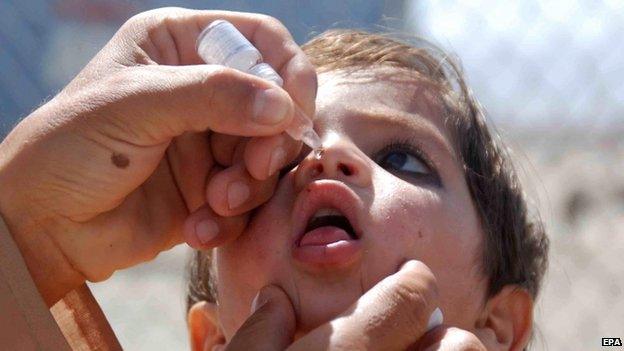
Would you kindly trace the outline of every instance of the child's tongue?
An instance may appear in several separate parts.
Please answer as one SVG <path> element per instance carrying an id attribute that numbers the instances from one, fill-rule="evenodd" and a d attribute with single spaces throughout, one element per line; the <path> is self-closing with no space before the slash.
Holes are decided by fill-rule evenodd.
<path id="1" fill-rule="evenodd" d="M 340 228 L 332 226 L 326 226 L 317 228 L 309 232 L 305 233 L 300 242 L 300 246 L 311 246 L 326 245 L 344 240 L 350 240 L 350 237 L 346 231 Z"/>

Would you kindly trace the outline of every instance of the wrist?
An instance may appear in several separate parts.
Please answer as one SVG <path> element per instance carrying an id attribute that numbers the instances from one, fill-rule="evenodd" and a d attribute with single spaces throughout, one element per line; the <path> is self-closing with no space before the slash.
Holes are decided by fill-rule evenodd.
<path id="1" fill-rule="evenodd" d="M 50 307 L 65 296 L 69 292 L 73 290 L 85 282 L 84 277 L 71 267 L 68 261 L 61 251 L 58 249 L 49 236 L 35 230 L 26 232 L 22 229 L 18 230 L 12 229 L 18 227 L 11 223 L 9 219 L 0 212 L 0 221 L 3 221 L 8 231 L 7 235 L 11 236 L 24 260 L 27 269 L 45 303 Z"/>
<path id="2" fill-rule="evenodd" d="M 85 280 L 71 265 L 67 259 L 41 224 L 43 221 L 34 220 L 37 216 L 28 209 L 28 205 L 24 206 L 20 193 L 25 193 L 24 186 L 13 180 L 26 178 L 23 174 L 28 172 L 13 171 L 12 160 L 16 160 L 12 155 L 18 152 L 19 147 L 11 147 L 11 135 L 0 144 L 0 221 L 4 222 L 8 231 L 6 235 L 10 236 L 16 245 L 40 294 L 48 306 L 51 306 L 59 300 L 67 293 L 82 284 Z"/>

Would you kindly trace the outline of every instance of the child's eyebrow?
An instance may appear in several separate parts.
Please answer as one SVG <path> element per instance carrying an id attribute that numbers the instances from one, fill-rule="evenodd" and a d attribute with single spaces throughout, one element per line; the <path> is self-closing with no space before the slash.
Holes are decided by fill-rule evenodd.
<path id="1" fill-rule="evenodd" d="M 389 123 L 395 129 L 403 131 L 408 131 L 416 138 L 420 139 L 424 138 L 428 143 L 432 143 L 435 148 L 444 153 L 453 160 L 456 160 L 456 154 L 455 150 L 450 143 L 449 136 L 445 133 L 446 131 L 438 126 L 429 119 L 417 113 L 412 113 L 401 110 L 386 108 L 381 109 L 368 110 L 349 110 L 348 113 L 357 117 L 357 121 L 358 127 L 374 130 L 377 128 L 388 127 Z"/>

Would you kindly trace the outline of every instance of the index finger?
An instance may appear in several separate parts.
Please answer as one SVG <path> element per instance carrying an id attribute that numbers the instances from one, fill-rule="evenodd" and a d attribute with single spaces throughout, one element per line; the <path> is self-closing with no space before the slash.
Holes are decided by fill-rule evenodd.
<path id="1" fill-rule="evenodd" d="M 429 268 L 421 262 L 413 260 L 403 265 L 398 272 L 384 279 L 367 292 L 353 305 L 336 319 L 317 328 L 293 344 L 288 350 L 318 350 L 322 349 L 337 350 L 404 350 L 415 343 L 427 330 L 429 318 L 438 304 L 438 297 L 436 280 Z"/>
<path id="2" fill-rule="evenodd" d="M 265 62 L 271 65 L 280 75 L 284 81 L 283 87 L 308 116 L 313 116 L 317 85 L 317 79 L 315 70 L 302 49 L 298 46 L 285 26 L 278 20 L 267 15 L 250 13 L 207 10 L 194 10 L 179 8 L 165 8 L 148 11 L 137 16 L 130 22 L 135 23 L 134 30 L 129 31 L 143 49 L 154 54 L 154 60 L 159 63 L 183 65 L 202 63 L 201 59 L 196 52 L 195 41 L 202 30 L 213 21 L 219 19 L 224 19 L 232 23 L 261 53 Z"/>

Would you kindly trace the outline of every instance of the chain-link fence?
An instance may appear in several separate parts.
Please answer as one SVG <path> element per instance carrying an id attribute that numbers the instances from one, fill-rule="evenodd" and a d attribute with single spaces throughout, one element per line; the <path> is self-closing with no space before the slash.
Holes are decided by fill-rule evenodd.
<path id="1" fill-rule="evenodd" d="M 478 1 L 410 1 L 410 26 L 417 32 L 456 52 L 463 61 L 470 83 L 515 153 L 527 191 L 544 219 L 552 244 L 549 270 L 536 312 L 538 328 L 533 348 L 537 350 L 601 350 L 601 338 L 624 336 L 624 229 L 624 73 L 624 43 L 620 38 L 624 28 L 624 1 Z"/>
<path id="2" fill-rule="evenodd" d="M 164 1 L 10 0 L 0 2 L 0 126 L 5 130 L 69 80 L 126 17 L 139 10 L 166 5 L 258 11 L 275 15 L 290 28 L 299 42 L 306 41 L 309 32 L 318 32 L 332 26 L 374 27 L 378 24 L 398 24 L 457 53 L 464 65 L 469 81 L 516 156 L 527 191 L 544 220 L 552 242 L 550 267 L 536 312 L 538 329 L 533 348 L 537 350 L 599 350 L 602 337 L 624 337 L 624 194 L 624 40 L 624 0 L 588 1 L 493 1 L 408 1 L 354 2 L 319 1 L 315 4 L 284 1 Z M 178 249 L 160 256 L 155 262 L 119 273 L 103 285 L 95 285 L 94 289 L 123 345 L 129 349 L 179 349 L 186 344 L 182 298 L 184 249 Z"/>

